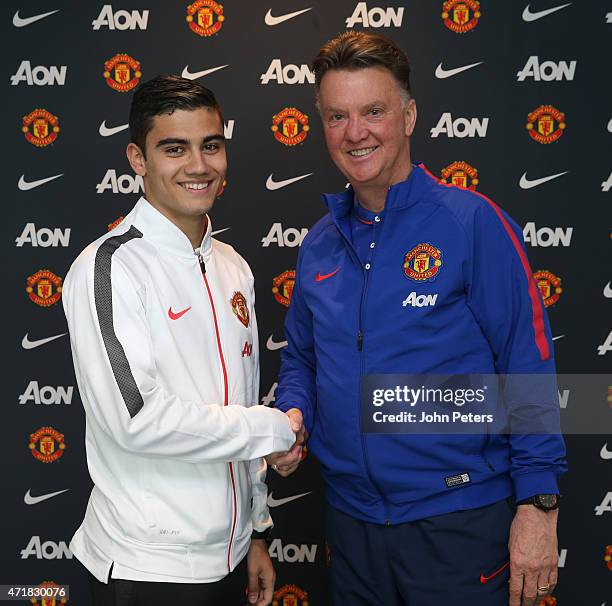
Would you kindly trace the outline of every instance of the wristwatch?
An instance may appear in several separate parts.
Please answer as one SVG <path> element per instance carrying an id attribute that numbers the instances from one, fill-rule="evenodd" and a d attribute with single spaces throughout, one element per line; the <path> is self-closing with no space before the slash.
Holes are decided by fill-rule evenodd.
<path id="1" fill-rule="evenodd" d="M 251 535 L 251 539 L 261 539 L 265 540 L 268 546 L 273 542 L 272 533 L 272 525 L 263 531 L 259 531 L 253 530 Z"/>
<path id="2" fill-rule="evenodd" d="M 516 505 L 523 505 L 530 504 L 546 512 L 558 509 L 560 504 L 560 494 L 537 494 L 533 496 L 517 502 Z"/>

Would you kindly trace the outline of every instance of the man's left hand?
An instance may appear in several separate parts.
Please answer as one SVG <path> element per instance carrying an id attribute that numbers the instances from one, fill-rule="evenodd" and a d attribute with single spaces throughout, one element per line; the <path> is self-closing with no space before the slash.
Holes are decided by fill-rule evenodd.
<path id="1" fill-rule="evenodd" d="M 248 586 L 247 600 L 249 605 L 262 606 L 266 606 L 270 604 L 272 600 L 276 575 L 270 558 L 265 540 L 261 539 L 252 539 L 247 556 Z"/>
<path id="2" fill-rule="evenodd" d="M 557 526 L 558 510 L 546 512 L 529 504 L 518 506 L 510 530 L 509 544 L 510 558 L 510 595 L 509 606 L 534 606 L 544 597 L 552 592 L 557 582 L 558 549 L 557 536 Z"/>

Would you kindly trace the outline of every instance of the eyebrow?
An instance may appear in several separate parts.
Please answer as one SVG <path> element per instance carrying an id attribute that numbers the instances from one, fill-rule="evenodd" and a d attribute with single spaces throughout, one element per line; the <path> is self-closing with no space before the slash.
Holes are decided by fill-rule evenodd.
<path id="1" fill-rule="evenodd" d="M 387 103 L 382 100 L 374 100 L 368 103 L 367 103 L 361 107 L 361 109 L 370 108 L 379 105 L 387 105 Z M 330 112 L 342 112 L 346 110 L 335 107 L 329 106 L 331 107 L 323 107 L 321 111 Z"/>
<path id="2" fill-rule="evenodd" d="M 181 145 L 185 146 L 189 144 L 189 140 L 185 139 L 177 138 L 166 138 L 157 142 L 156 149 L 168 145 Z M 214 141 L 225 141 L 225 137 L 221 134 L 214 134 L 203 138 L 200 144 L 205 144 Z"/>

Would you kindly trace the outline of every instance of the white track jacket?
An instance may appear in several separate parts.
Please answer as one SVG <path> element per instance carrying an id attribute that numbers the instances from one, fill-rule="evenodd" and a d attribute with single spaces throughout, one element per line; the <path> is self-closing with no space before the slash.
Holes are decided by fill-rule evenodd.
<path id="1" fill-rule="evenodd" d="M 88 246 L 75 261 L 65 279 L 62 298 L 69 329 L 76 377 L 86 414 L 86 450 L 89 470 L 94 483 L 84 520 L 69 545 L 72 552 L 99 581 L 107 582 L 112 563 L 112 577 L 133 580 L 197 583 L 216 581 L 228 574 L 247 553 L 253 528 L 260 532 L 272 524 L 266 503 L 264 455 L 290 449 L 295 437 L 283 412 L 257 405 L 259 385 L 258 338 L 255 316 L 253 278 L 249 266 L 232 247 L 212 239 L 210 219 L 200 250 L 194 251 L 186 235 L 142 198 L 120 225 Z"/>

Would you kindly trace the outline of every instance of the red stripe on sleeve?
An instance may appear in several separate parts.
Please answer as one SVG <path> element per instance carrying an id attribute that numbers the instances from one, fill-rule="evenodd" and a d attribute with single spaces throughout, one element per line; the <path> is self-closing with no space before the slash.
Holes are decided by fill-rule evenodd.
<path id="1" fill-rule="evenodd" d="M 547 360 L 550 356 L 550 351 L 548 339 L 546 338 L 541 298 L 525 253 L 517 238 L 515 233 L 503 215 L 499 207 L 491 200 L 484 195 L 478 192 L 472 192 L 485 200 L 493 209 L 502 223 L 511 240 L 520 259 L 527 280 L 532 309 L 532 323 L 535 335 L 536 345 L 540 353 L 541 360 Z M 451 184 L 444 184 L 436 177 L 427 170 L 424 165 L 420 165 L 427 174 L 440 184 L 447 187 L 457 187 Z"/>

